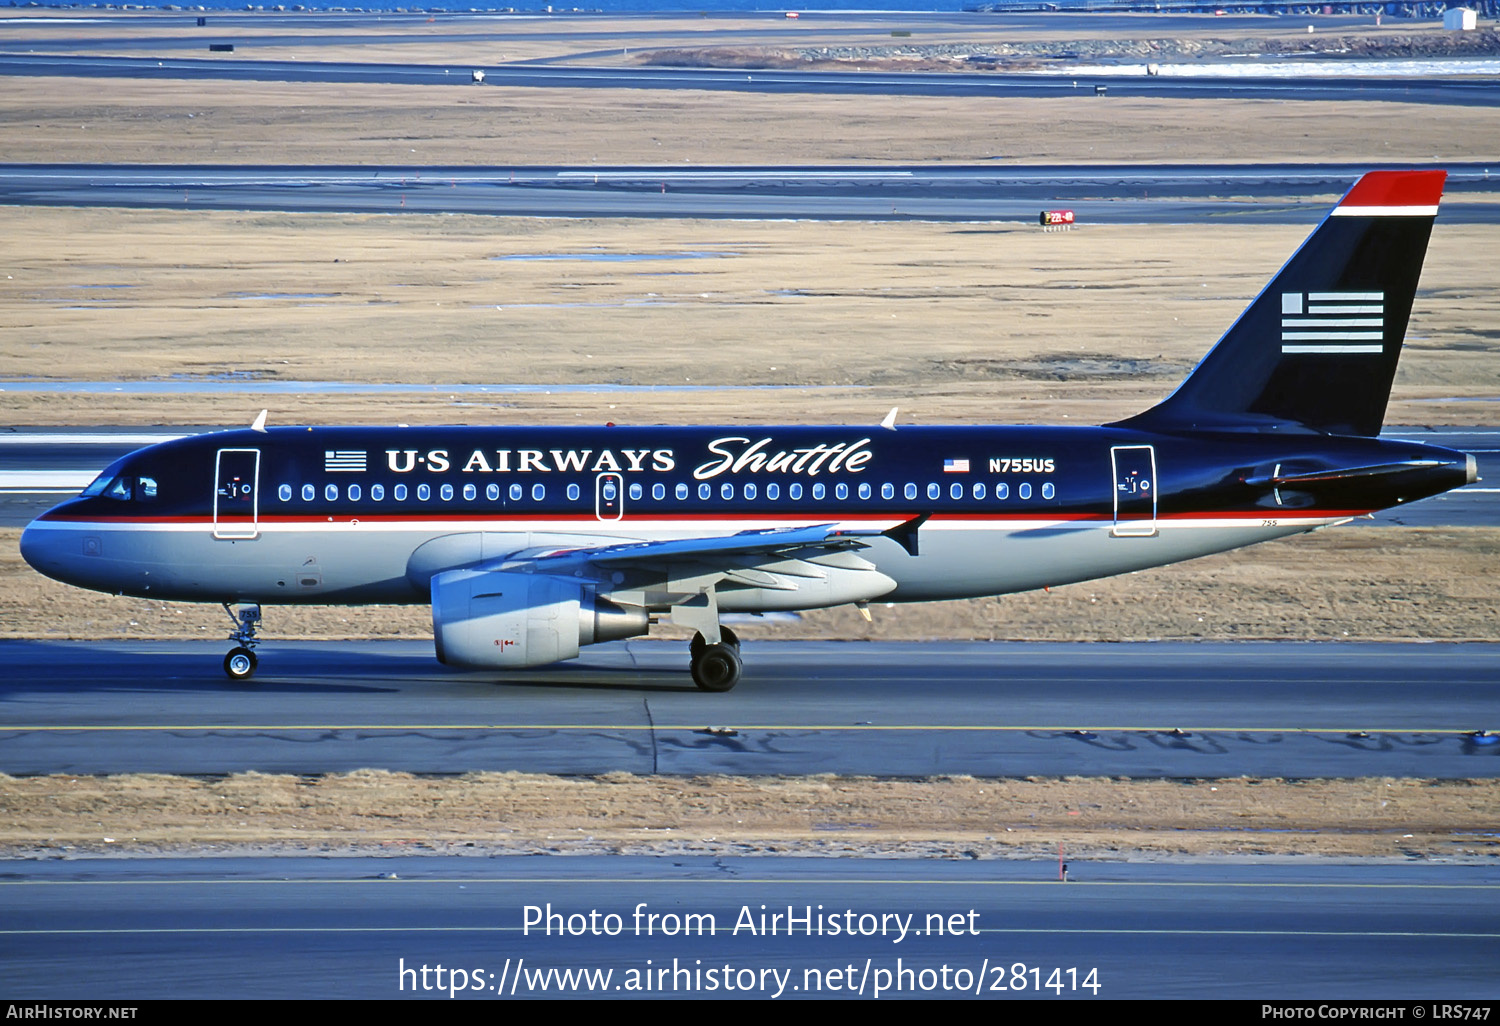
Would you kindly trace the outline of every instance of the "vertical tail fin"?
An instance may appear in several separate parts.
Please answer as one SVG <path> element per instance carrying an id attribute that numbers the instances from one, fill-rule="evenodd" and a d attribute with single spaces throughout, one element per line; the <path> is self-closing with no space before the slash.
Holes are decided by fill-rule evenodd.
<path id="1" fill-rule="evenodd" d="M 1365 174 L 1173 394 L 1149 411 L 1121 423 L 1147 429 L 1273 429 L 1293 425 L 1324 433 L 1378 435 L 1382 423 L 1430 233 L 1446 176 L 1445 171 L 1378 171 Z"/>

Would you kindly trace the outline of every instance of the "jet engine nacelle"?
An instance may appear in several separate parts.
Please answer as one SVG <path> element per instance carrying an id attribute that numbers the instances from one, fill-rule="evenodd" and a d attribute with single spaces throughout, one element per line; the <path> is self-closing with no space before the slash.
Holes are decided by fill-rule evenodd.
<path id="1" fill-rule="evenodd" d="M 642 635 L 649 629 L 646 610 L 636 607 L 625 607 L 598 597 L 588 583 L 572 578 L 460 568 L 433 576 L 431 586 L 434 633 L 437 658 L 447 665 L 475 668 L 520 668 L 544 665 L 576 657 L 581 645 Z"/>

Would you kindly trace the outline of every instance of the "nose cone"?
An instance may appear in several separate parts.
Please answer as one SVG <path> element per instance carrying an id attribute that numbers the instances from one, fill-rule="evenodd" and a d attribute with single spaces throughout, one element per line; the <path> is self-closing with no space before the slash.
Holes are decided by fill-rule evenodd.
<path id="1" fill-rule="evenodd" d="M 59 578 L 58 572 L 60 561 L 59 538 L 60 530 L 39 519 L 34 521 L 23 530 L 19 546 L 22 557 L 32 568 L 49 577 Z"/>
<path id="2" fill-rule="evenodd" d="M 85 535 L 60 523 L 48 520 L 45 514 L 24 528 L 19 545 L 22 557 L 31 567 L 49 578 L 77 586 L 94 588 L 99 586 L 88 571 L 93 570 L 97 573 L 100 551 L 99 537 Z"/>

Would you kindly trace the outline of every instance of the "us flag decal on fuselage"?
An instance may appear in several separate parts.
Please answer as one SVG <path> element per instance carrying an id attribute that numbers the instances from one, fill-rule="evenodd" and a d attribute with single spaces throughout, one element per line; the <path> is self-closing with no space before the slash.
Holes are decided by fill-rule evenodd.
<path id="1" fill-rule="evenodd" d="M 1312 293 L 1282 293 L 1281 353 L 1288 354 L 1378 354 L 1383 353 L 1383 292 L 1310 292 Z"/>
<path id="2" fill-rule="evenodd" d="M 364 473 L 367 468 L 367 454 L 363 451 L 333 451 L 325 450 L 325 472 L 351 472 Z"/>

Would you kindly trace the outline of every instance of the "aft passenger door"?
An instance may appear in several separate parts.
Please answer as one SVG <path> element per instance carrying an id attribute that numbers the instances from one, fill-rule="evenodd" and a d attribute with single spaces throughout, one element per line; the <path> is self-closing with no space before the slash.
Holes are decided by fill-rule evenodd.
<path id="1" fill-rule="evenodd" d="M 260 451 L 256 449 L 220 449 L 216 456 L 214 504 L 213 509 L 214 537 L 222 539 L 255 539 L 258 535 L 258 474 Z"/>
<path id="2" fill-rule="evenodd" d="M 1111 447 L 1114 487 L 1114 523 L 1111 534 L 1117 537 L 1154 536 L 1157 532 L 1156 520 L 1157 506 L 1157 481 L 1153 445 Z"/>

